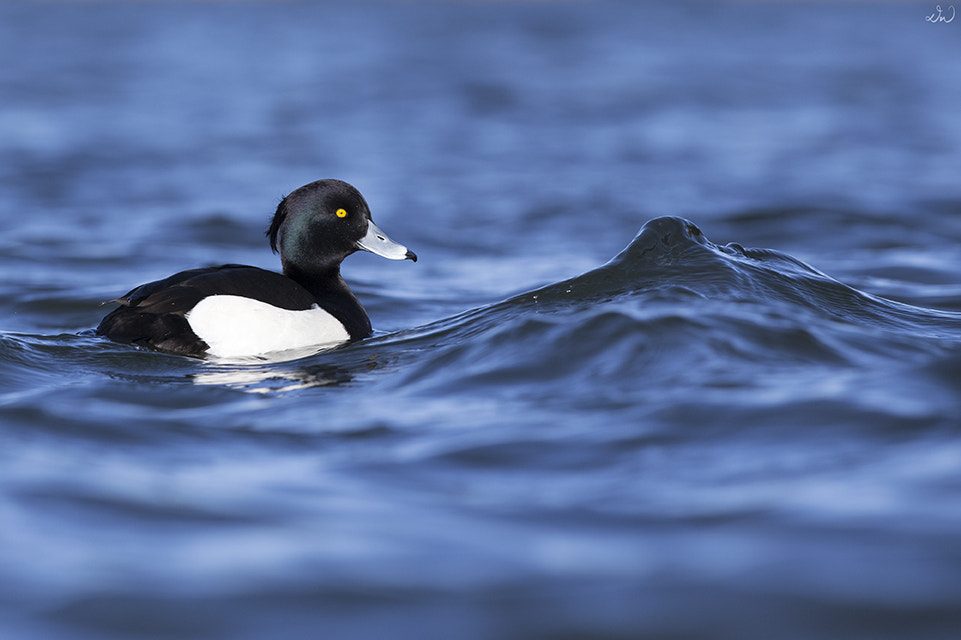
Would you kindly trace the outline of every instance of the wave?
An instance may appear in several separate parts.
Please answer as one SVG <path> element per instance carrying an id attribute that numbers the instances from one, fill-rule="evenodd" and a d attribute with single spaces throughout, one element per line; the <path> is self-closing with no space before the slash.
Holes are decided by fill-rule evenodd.
<path id="1" fill-rule="evenodd" d="M 927 339 L 955 341 L 961 339 L 961 313 L 922 308 L 880 298 L 841 283 L 790 255 L 770 249 L 750 249 L 735 243 L 720 246 L 708 240 L 696 225 L 680 217 L 661 217 L 646 223 L 627 247 L 606 264 L 581 275 L 422 327 L 389 335 L 386 340 L 397 343 L 416 340 L 428 342 L 446 337 L 464 338 L 513 321 L 524 323 L 526 318 L 540 318 L 543 324 L 554 323 L 543 319 L 546 314 L 571 316 L 579 313 L 586 317 L 585 333 L 596 334 L 594 315 L 627 314 L 642 328 L 675 317 L 678 325 L 705 325 L 707 310 L 718 320 L 725 317 L 733 325 L 783 326 L 788 324 L 802 330 L 812 324 L 864 331 L 887 331 L 896 343 L 898 334 Z"/>

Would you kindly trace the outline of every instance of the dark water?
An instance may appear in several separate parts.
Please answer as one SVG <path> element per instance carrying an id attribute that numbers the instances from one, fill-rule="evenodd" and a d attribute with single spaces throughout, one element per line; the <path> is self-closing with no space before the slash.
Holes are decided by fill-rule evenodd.
<path id="1" fill-rule="evenodd" d="M 930 23 L 933 3 L 748 3 L 83 3 L 0 4 L 0 635 L 5 638 L 959 638 L 961 629 L 961 22 Z M 205 362 L 113 345 L 91 335 L 108 299 L 177 270 L 226 261 L 278 267 L 261 233 L 280 196 L 321 176 L 349 180 L 367 196 L 379 226 L 422 258 L 415 266 L 358 254 L 344 270 L 379 332 L 363 343 L 282 362 Z"/>

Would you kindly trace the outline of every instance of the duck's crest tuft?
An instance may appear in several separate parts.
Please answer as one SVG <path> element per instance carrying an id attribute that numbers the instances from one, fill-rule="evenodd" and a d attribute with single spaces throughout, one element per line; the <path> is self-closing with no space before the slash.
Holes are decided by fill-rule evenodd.
<path id="1" fill-rule="evenodd" d="M 281 200 L 273 217 L 269 227 L 265 234 L 269 239 L 271 249 L 276 254 L 279 250 L 279 238 L 281 226 L 287 215 L 287 198 L 285 195 Z"/>

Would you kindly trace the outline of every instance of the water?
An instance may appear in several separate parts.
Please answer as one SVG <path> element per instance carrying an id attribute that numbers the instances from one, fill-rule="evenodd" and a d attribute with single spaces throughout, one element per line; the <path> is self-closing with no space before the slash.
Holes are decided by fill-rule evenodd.
<path id="1" fill-rule="evenodd" d="M 961 23 L 930 23 L 925 3 L 103 3 L 0 3 L 0 441 L 0 629 L 4 638 L 82 639 L 127 638 L 957 638 L 961 632 L 961 119 Z M 233 261 L 277 269 L 262 232 L 281 195 L 322 176 L 346 179 L 363 191 L 381 228 L 420 256 L 417 265 L 357 254 L 343 270 L 373 319 L 375 338 L 334 351 L 241 363 L 200 361 L 114 345 L 91 335 L 109 300 L 140 284 L 186 268 Z"/>

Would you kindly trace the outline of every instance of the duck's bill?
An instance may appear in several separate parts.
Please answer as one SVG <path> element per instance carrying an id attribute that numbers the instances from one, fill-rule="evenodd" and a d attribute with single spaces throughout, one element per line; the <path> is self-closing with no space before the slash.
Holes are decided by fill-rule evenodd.
<path id="1" fill-rule="evenodd" d="M 368 221 L 368 229 L 366 234 L 357 244 L 358 248 L 381 256 L 393 260 L 400 260 L 409 259 L 416 262 L 417 256 L 411 251 L 404 246 L 393 241 L 376 226 L 372 221 Z"/>

